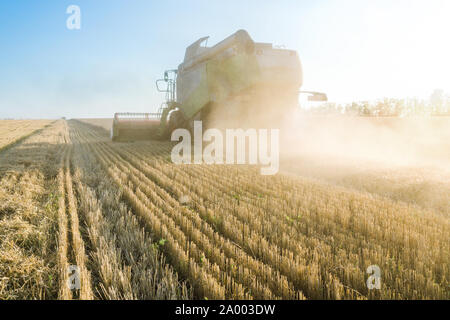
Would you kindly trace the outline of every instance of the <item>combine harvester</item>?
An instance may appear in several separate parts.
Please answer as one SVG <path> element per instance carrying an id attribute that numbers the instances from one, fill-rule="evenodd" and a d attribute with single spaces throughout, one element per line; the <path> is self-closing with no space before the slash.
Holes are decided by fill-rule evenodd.
<path id="1" fill-rule="evenodd" d="M 140 139 L 169 139 L 172 131 L 178 128 L 185 128 L 192 132 L 194 121 L 201 120 L 206 127 L 259 127 L 278 126 L 282 118 L 290 115 L 298 106 L 299 93 L 309 94 L 309 101 L 327 101 L 326 95 L 318 92 L 300 92 L 302 81 L 302 70 L 297 51 L 275 48 L 270 43 L 255 43 L 246 31 L 240 30 L 212 47 L 203 46 L 209 37 L 201 38 L 187 48 L 183 63 L 175 70 L 169 70 L 164 73 L 164 78 L 156 81 L 157 90 L 166 93 L 166 100 L 160 108 L 158 113 L 116 113 L 111 131 L 112 141 L 126 141 Z"/>

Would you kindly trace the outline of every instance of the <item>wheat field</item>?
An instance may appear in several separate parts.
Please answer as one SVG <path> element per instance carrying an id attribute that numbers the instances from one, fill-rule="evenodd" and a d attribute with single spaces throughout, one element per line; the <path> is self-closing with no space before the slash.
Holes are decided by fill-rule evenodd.
<path id="1" fill-rule="evenodd" d="M 0 120 L 0 150 L 12 145 L 17 142 L 21 140 L 41 129 L 49 125 L 53 121 L 47 120 Z"/>
<path id="2" fill-rule="evenodd" d="M 273 176 L 261 176 L 257 167 L 222 165 L 174 165 L 169 157 L 173 143 L 157 141 L 114 143 L 109 140 L 110 119 L 97 120 L 61 120 L 41 125 L 42 129 L 0 152 L 0 299 L 449 299 L 450 259 L 449 181 L 446 175 L 424 173 L 418 169 L 391 172 L 387 169 L 367 170 L 327 170 L 299 161 L 285 160 L 282 172 Z M 366 268 L 377 264 L 381 270 L 381 290 L 368 290 Z M 80 289 L 70 291 L 68 267 L 78 266 L 80 277 Z"/>

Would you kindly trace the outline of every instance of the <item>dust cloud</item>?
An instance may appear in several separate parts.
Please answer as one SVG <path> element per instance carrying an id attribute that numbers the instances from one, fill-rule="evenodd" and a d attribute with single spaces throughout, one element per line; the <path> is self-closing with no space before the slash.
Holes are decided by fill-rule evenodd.
<path id="1" fill-rule="evenodd" d="M 312 161 L 321 161 L 339 163 L 351 165 L 359 164 L 379 166 L 431 166 L 450 171 L 450 117 L 425 117 L 407 118 L 385 117 L 366 117 L 326 115 L 320 116 L 300 112 L 296 95 L 291 93 L 287 90 L 277 90 L 271 87 L 258 90 L 255 94 L 247 93 L 235 97 L 224 105 L 214 105 L 205 117 L 204 113 L 201 118 L 206 119 L 206 127 L 219 128 L 260 128 L 269 129 L 276 128 L 280 129 L 280 157 L 291 160 L 308 158 Z"/>
<path id="2" fill-rule="evenodd" d="M 209 115 L 208 127 L 223 128 L 280 128 L 280 173 L 292 175 L 332 186 L 343 187 L 347 189 L 418 206 L 449 216 L 450 212 L 450 117 L 418 117 L 414 118 L 338 116 L 334 115 L 308 115 L 299 111 L 294 103 L 282 104 L 267 96 L 242 108 L 242 101 L 216 108 Z M 268 95 L 274 94 L 268 90 Z"/>
<path id="3" fill-rule="evenodd" d="M 308 116 L 296 114 L 286 121 L 281 131 L 280 172 L 295 175 L 360 192 L 422 207 L 450 217 L 450 117 L 418 118 L 380 118 L 337 116 Z"/>
<path id="4" fill-rule="evenodd" d="M 371 117 L 327 116 L 309 116 L 296 113 L 284 121 L 281 131 L 282 135 L 281 148 L 283 158 L 293 159 L 300 157 L 343 163 L 354 164 L 363 164 L 376 166 L 431 166 L 441 168 L 447 171 L 450 170 L 450 117 L 417 118 Z"/>

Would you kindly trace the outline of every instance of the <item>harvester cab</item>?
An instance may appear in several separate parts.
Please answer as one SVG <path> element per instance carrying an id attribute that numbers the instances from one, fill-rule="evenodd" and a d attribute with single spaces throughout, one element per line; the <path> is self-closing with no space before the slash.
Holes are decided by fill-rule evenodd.
<path id="1" fill-rule="evenodd" d="M 156 80 L 156 87 L 159 92 L 165 92 L 166 94 L 166 101 L 165 103 L 175 102 L 176 100 L 176 79 L 178 70 L 174 69 L 175 70 L 166 70 L 164 73 L 164 77 L 165 78 Z"/>
<path id="2" fill-rule="evenodd" d="M 272 124 L 287 116 L 297 108 L 299 103 L 298 99 L 303 80 L 301 63 L 296 51 L 278 48 L 269 43 L 255 43 L 245 30 L 240 30 L 210 48 L 206 46 L 208 37 L 201 38 L 187 47 L 184 59 L 177 69 L 165 71 L 163 79 L 156 80 L 157 90 L 166 94 L 165 102 L 161 105 L 157 113 L 115 113 L 111 134 L 112 140 L 167 139 L 173 130 L 181 127 L 192 131 L 194 120 L 206 121 L 206 126 L 220 122 L 240 127 L 268 121 Z M 310 95 L 309 101 L 326 101 L 326 94 L 314 92 L 304 92 Z"/>

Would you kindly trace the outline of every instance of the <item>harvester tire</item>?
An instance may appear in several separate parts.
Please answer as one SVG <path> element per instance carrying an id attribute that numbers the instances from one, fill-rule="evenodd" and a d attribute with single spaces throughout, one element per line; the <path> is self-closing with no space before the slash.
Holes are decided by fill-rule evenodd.
<path id="1" fill-rule="evenodd" d="M 181 111 L 177 110 L 171 113 L 170 116 L 168 123 L 167 131 L 167 135 L 170 137 L 173 131 L 179 128 L 183 128 L 184 127 L 183 125 L 185 121 L 184 116 Z"/>

